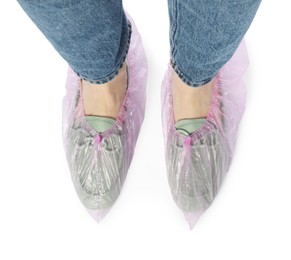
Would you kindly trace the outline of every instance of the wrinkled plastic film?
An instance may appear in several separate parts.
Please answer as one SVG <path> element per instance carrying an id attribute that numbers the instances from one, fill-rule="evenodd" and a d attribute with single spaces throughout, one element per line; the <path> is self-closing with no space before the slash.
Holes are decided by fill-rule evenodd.
<path id="1" fill-rule="evenodd" d="M 127 62 L 129 74 L 128 86 L 123 103 L 113 127 L 102 133 L 97 132 L 86 122 L 84 112 L 80 78 L 76 75 L 69 66 L 66 85 L 66 93 L 63 99 L 63 112 L 62 123 L 63 143 L 67 161 L 71 175 L 71 178 L 78 196 L 83 205 L 96 220 L 100 221 L 118 198 L 127 175 L 128 170 L 131 163 L 136 143 L 144 117 L 146 97 L 147 63 L 140 36 L 132 18 L 127 15 L 132 25 L 132 33 L 130 45 L 127 57 Z"/>
<path id="2" fill-rule="evenodd" d="M 180 134 L 175 128 L 172 102 L 171 83 L 171 79 L 174 72 L 170 65 L 169 65 L 162 84 L 162 114 L 163 132 L 165 144 L 165 155 L 167 170 L 168 181 L 173 198 L 177 205 L 183 212 L 191 228 L 193 228 L 195 224 L 206 209 L 211 205 L 232 162 L 237 136 L 238 127 L 245 109 L 246 88 L 243 82 L 242 77 L 248 66 L 248 59 L 246 47 L 244 42 L 242 42 L 231 59 L 219 72 L 215 78 L 211 103 L 208 114 L 207 119 L 202 126 L 191 135 L 187 136 Z"/>

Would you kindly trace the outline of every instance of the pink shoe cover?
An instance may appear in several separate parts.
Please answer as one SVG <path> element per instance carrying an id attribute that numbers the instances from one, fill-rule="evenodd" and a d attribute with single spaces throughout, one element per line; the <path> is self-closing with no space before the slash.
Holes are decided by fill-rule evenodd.
<path id="1" fill-rule="evenodd" d="M 129 80 L 127 92 L 123 103 L 113 127 L 102 133 L 98 133 L 89 125 L 85 119 L 81 86 L 81 80 L 73 71 L 69 66 L 66 87 L 66 94 L 63 99 L 63 114 L 62 123 L 63 143 L 65 152 L 73 183 L 77 194 L 84 206 L 98 223 L 105 216 L 120 194 L 128 170 L 131 163 L 136 143 L 144 117 L 146 97 L 147 62 L 139 33 L 131 17 L 127 15 L 132 25 L 132 32 L 131 41 L 127 57 L 127 61 L 129 73 Z"/>
<path id="2" fill-rule="evenodd" d="M 215 79 L 211 104 L 207 119 L 203 125 L 190 136 L 185 136 L 179 133 L 175 128 L 172 103 L 171 80 L 173 69 L 169 65 L 162 84 L 162 114 L 163 132 L 165 144 L 165 154 L 168 180 L 173 198 L 179 208 L 183 211 L 191 229 L 193 228 L 203 213 L 212 203 L 231 164 L 236 143 L 238 127 L 244 112 L 246 95 L 246 88 L 242 80 L 242 77 L 248 66 L 248 59 L 247 50 L 244 42 L 242 42 L 231 59 L 228 62 L 219 72 Z"/>

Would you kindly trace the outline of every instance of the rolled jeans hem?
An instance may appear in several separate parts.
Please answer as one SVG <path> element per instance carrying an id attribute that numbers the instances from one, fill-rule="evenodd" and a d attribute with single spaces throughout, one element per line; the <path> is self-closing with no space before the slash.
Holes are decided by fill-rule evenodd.
<path id="1" fill-rule="evenodd" d="M 127 43 L 124 54 L 114 71 L 105 77 L 103 77 L 99 79 L 91 79 L 82 75 L 78 72 L 73 70 L 77 75 L 79 77 L 83 80 L 84 80 L 93 84 L 104 84 L 114 79 L 119 73 L 125 61 L 129 50 L 131 38 L 132 30 L 132 26 L 129 20 L 128 18 L 128 26 L 129 34 Z"/>
<path id="2" fill-rule="evenodd" d="M 183 72 L 181 72 L 173 58 L 172 58 L 170 62 L 171 66 L 181 80 L 186 84 L 191 87 L 199 87 L 204 85 L 210 82 L 215 76 L 211 77 L 208 78 L 202 81 L 196 82 L 194 82 L 188 79 Z"/>

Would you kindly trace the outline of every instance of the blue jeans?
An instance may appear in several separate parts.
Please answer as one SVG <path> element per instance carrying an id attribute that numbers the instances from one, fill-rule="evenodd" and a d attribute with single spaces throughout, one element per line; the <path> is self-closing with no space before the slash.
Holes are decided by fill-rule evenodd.
<path id="1" fill-rule="evenodd" d="M 101 84 L 112 80 L 119 72 L 126 58 L 130 42 L 131 32 L 131 27 L 123 8 L 122 0 L 17 0 L 21 6 L 58 52 L 81 78 L 94 83 Z M 168 0 L 170 28 L 171 65 L 182 80 L 187 84 L 193 87 L 197 87 L 208 83 L 217 73 L 222 66 L 231 58 L 249 27 L 262 0 Z"/>

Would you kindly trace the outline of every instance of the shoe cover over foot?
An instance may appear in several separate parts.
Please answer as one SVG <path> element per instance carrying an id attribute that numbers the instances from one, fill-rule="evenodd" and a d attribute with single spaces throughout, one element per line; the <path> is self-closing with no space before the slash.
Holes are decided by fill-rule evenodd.
<path id="1" fill-rule="evenodd" d="M 104 132 L 99 133 L 92 128 L 86 121 L 83 106 L 81 86 L 81 80 L 73 71 L 69 66 L 66 87 L 66 94 L 63 99 L 63 116 L 62 120 L 63 142 L 65 153 L 72 179 L 77 195 L 84 206 L 98 223 L 105 216 L 120 194 L 121 190 L 131 163 L 136 143 L 144 117 L 146 97 L 147 63 L 140 36 L 131 17 L 128 16 L 132 26 L 132 32 L 130 45 L 127 57 L 127 61 L 129 72 L 128 86 L 124 101 L 113 126 Z"/>
<path id="2" fill-rule="evenodd" d="M 246 88 L 242 80 L 243 75 L 248 66 L 248 60 L 246 47 L 244 42 L 242 42 L 231 59 L 219 72 L 215 78 L 211 103 L 206 120 L 200 128 L 193 132 L 190 136 L 186 136 L 178 132 L 175 127 L 174 121 L 172 101 L 171 80 L 173 73 L 173 68 L 169 65 L 162 84 L 162 114 L 163 132 L 165 144 L 165 155 L 168 181 L 173 198 L 179 208 L 183 211 L 191 229 L 192 229 L 203 213 L 212 203 L 227 172 L 232 162 L 237 136 L 238 127 L 245 108 Z"/>

